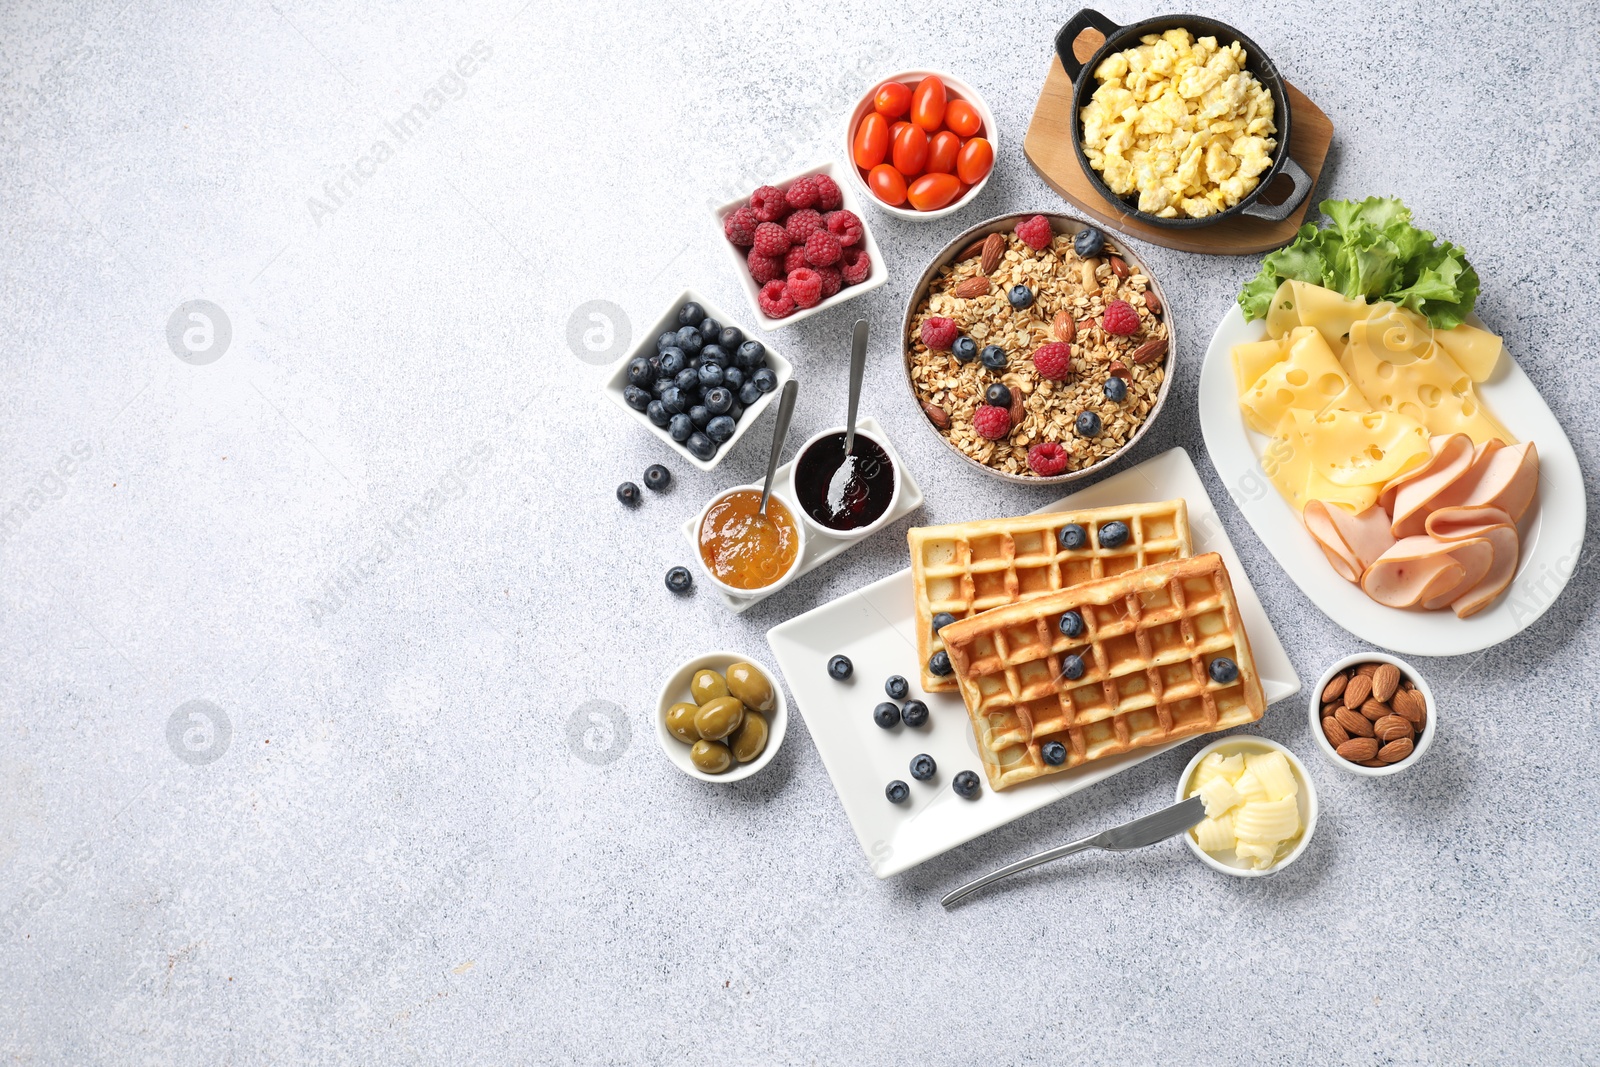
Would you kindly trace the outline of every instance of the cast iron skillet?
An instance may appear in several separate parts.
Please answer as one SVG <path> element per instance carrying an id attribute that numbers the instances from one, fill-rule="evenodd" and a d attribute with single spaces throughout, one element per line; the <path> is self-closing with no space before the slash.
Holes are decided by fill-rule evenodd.
<path id="1" fill-rule="evenodd" d="M 1228 25 L 1207 17 L 1185 14 L 1161 16 L 1121 27 L 1096 10 L 1083 8 L 1070 19 L 1056 37 L 1056 51 L 1068 76 L 1073 80 L 1073 145 L 1082 168 L 1097 192 L 1109 202 L 1120 206 L 1128 215 L 1156 226 L 1175 228 L 1199 228 L 1240 214 L 1275 222 L 1283 221 L 1296 209 L 1312 189 L 1312 179 L 1289 156 L 1291 115 L 1282 80 L 1273 64 L 1252 40 Z M 1277 143 L 1271 168 L 1261 176 L 1258 185 L 1238 205 L 1204 218 L 1165 218 L 1137 210 L 1134 203 L 1115 194 L 1092 167 L 1083 147 L 1081 112 L 1096 87 L 1093 72 L 1107 55 L 1138 45 L 1141 37 L 1180 27 L 1189 29 L 1195 37 L 1213 36 L 1222 44 L 1237 41 L 1246 53 L 1246 67 L 1273 96 Z M 1073 43 L 1090 27 L 1105 34 L 1105 41 L 1086 64 L 1078 61 L 1073 52 Z M 1290 175 L 1294 189 L 1284 203 L 1274 206 L 1256 202 L 1281 172 Z"/>

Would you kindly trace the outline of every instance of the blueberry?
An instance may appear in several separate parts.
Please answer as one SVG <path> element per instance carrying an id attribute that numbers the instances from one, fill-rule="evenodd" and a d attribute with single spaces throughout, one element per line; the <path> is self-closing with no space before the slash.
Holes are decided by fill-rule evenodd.
<path id="1" fill-rule="evenodd" d="M 1063 658 L 1061 672 L 1062 676 L 1070 680 L 1075 680 L 1083 676 L 1085 665 L 1083 659 L 1075 654 L 1069 654 Z"/>
<path id="2" fill-rule="evenodd" d="M 901 780 L 894 780 L 887 784 L 885 792 L 886 797 L 891 803 L 898 804 L 904 803 L 909 797 L 910 792 L 908 784 Z"/>
<path id="3" fill-rule="evenodd" d="M 1054 766 L 1060 766 L 1065 762 L 1067 755 L 1066 747 L 1059 741 L 1051 741 L 1044 744 L 1041 748 L 1041 755 L 1045 763 Z"/>
<path id="4" fill-rule="evenodd" d="M 1084 411 L 1079 413 L 1075 421 L 1075 428 L 1078 434 L 1084 437 L 1095 437 L 1101 433 L 1102 425 L 1099 415 L 1092 411 Z"/>
<path id="5" fill-rule="evenodd" d="M 736 399 L 726 414 L 736 423 L 741 419 L 745 409 L 743 405 Z"/>
<path id="6" fill-rule="evenodd" d="M 686 412 L 689 405 L 688 400 L 683 391 L 674 384 L 665 389 L 659 399 L 671 417 Z"/>
<path id="7" fill-rule="evenodd" d="M 963 335 L 956 338 L 951 347 L 952 356 L 962 363 L 966 363 L 977 357 L 978 349 L 975 341 L 971 338 Z"/>
<path id="8" fill-rule="evenodd" d="M 704 433 L 694 431 L 687 439 L 685 446 L 693 457 L 703 462 L 708 461 L 715 456 L 718 446 L 713 440 Z"/>
<path id="9" fill-rule="evenodd" d="M 723 415 L 727 413 L 733 404 L 733 395 L 729 389 L 721 386 L 717 386 L 707 390 L 704 395 L 704 405 L 712 415 Z"/>
<path id="10" fill-rule="evenodd" d="M 705 427 L 706 435 L 719 445 L 726 442 L 734 435 L 736 427 L 733 419 L 725 414 L 714 416 Z"/>
<path id="11" fill-rule="evenodd" d="M 699 355 L 700 366 L 714 365 L 721 369 L 726 369 L 732 362 L 732 358 L 727 351 L 714 344 L 708 344 L 701 351 Z"/>
<path id="12" fill-rule="evenodd" d="M 930 657 L 928 664 L 929 671 L 936 676 L 946 676 L 952 673 L 953 669 L 947 651 L 939 650 Z"/>
<path id="13" fill-rule="evenodd" d="M 952 782 L 953 792 L 965 799 L 975 799 L 981 794 L 981 784 L 979 778 L 975 772 L 968 770 L 956 773 Z"/>
<path id="14" fill-rule="evenodd" d="M 677 334 L 678 345 L 686 354 L 695 355 L 699 353 L 704 343 L 702 336 L 695 327 L 686 325 L 680 328 Z"/>
<path id="15" fill-rule="evenodd" d="M 931 620 L 931 629 L 936 634 L 945 626 L 956 621 L 955 617 L 951 613 L 945 612 L 939 612 L 934 615 Z"/>
<path id="16" fill-rule="evenodd" d="M 937 766 L 934 757 L 925 753 L 912 757 L 908 768 L 913 778 L 919 781 L 925 781 L 933 777 L 937 770 Z"/>
<path id="17" fill-rule="evenodd" d="M 667 389 L 674 387 L 671 378 L 658 378 L 651 383 L 649 391 L 652 397 L 659 400 L 665 393 Z"/>
<path id="18" fill-rule="evenodd" d="M 754 370 L 764 365 L 766 358 L 766 351 L 763 344 L 759 341 L 752 339 L 745 341 L 738 346 L 735 357 L 736 365 L 746 370 Z"/>
<path id="19" fill-rule="evenodd" d="M 721 332 L 722 328 L 721 324 L 707 316 L 696 325 L 707 344 L 714 344 L 716 339 Z"/>
<path id="20" fill-rule="evenodd" d="M 723 349 L 730 352 L 736 351 L 744 342 L 745 338 L 741 330 L 732 326 L 724 326 L 717 335 L 716 342 Z"/>
<path id="21" fill-rule="evenodd" d="M 1116 403 L 1121 403 L 1127 397 L 1127 383 L 1122 377 L 1113 376 L 1108 378 L 1103 387 L 1104 395 L 1110 400 Z"/>
<path id="22" fill-rule="evenodd" d="M 1013 309 L 1022 310 L 1031 306 L 1034 301 L 1034 293 L 1025 285 L 1018 285 L 1011 288 L 1007 294 L 1007 298 Z"/>
<path id="23" fill-rule="evenodd" d="M 625 401 L 629 407 L 642 412 L 646 410 L 652 398 L 648 391 L 635 385 L 626 385 L 623 391 Z"/>
<path id="24" fill-rule="evenodd" d="M 997 372 L 1003 371 L 1007 367 L 1008 359 L 1006 351 L 998 345 L 988 345 L 982 350 L 981 361 L 987 369 Z"/>
<path id="25" fill-rule="evenodd" d="M 1073 609 L 1063 613 L 1060 618 L 1058 626 L 1061 634 L 1070 638 L 1076 638 L 1084 632 L 1084 620 L 1081 614 Z"/>
<path id="26" fill-rule="evenodd" d="M 637 505 L 640 501 L 640 491 L 637 485 L 630 481 L 625 481 L 619 485 L 616 491 L 617 499 L 623 504 L 631 507 Z"/>
<path id="27" fill-rule="evenodd" d="M 660 399 L 650 400 L 646 410 L 647 416 L 653 424 L 659 427 L 665 427 L 671 419 L 672 413 L 667 410 L 665 405 Z"/>
<path id="28" fill-rule="evenodd" d="M 765 393 L 771 392 L 777 389 L 778 383 L 776 374 L 769 368 L 764 366 L 755 370 L 750 379 L 756 386 L 760 392 Z"/>
<path id="29" fill-rule="evenodd" d="M 756 403 L 764 393 L 754 381 L 746 381 L 740 388 L 738 396 L 739 402 L 747 407 Z"/>
<path id="30" fill-rule="evenodd" d="M 722 368 L 717 364 L 703 362 L 697 370 L 699 385 L 704 388 L 708 389 L 723 385 Z"/>
<path id="31" fill-rule="evenodd" d="M 688 569 L 682 566 L 674 566 L 667 571 L 665 581 L 667 588 L 674 593 L 679 594 L 685 593 L 692 587 L 692 577 Z"/>
<path id="32" fill-rule="evenodd" d="M 676 377 L 687 365 L 687 358 L 684 352 L 674 345 L 662 351 L 658 363 L 657 372 L 662 378 L 671 379 Z"/>
<path id="33" fill-rule="evenodd" d="M 674 385 L 681 390 L 688 392 L 698 389 L 700 382 L 698 369 L 687 366 L 677 374 L 674 380 Z"/>
<path id="34" fill-rule="evenodd" d="M 1208 666 L 1208 672 L 1213 681 L 1222 684 L 1228 684 L 1237 680 L 1239 676 L 1239 670 L 1237 664 L 1231 659 L 1224 657 L 1218 657 L 1211 660 Z"/>
<path id="35" fill-rule="evenodd" d="M 892 702 L 885 701 L 878 704 L 873 710 L 873 720 L 880 728 L 890 729 L 899 724 L 901 720 L 901 714 L 899 706 Z"/>
<path id="36" fill-rule="evenodd" d="M 909 700 L 904 703 L 901 713 L 906 726 L 915 728 L 923 726 L 928 720 L 929 712 L 926 704 L 919 700 Z"/>
<path id="37" fill-rule="evenodd" d="M 1088 536 L 1085 527 L 1076 523 L 1071 523 L 1063 527 L 1058 534 L 1058 542 L 1063 549 L 1076 551 L 1083 548 L 1087 544 Z"/>
<path id="38" fill-rule="evenodd" d="M 648 387 L 656 376 L 655 369 L 648 358 L 641 356 L 630 361 L 627 372 L 627 380 L 629 384 L 641 387 Z"/>
<path id="39" fill-rule="evenodd" d="M 700 429 L 705 429 L 713 416 L 703 404 L 696 404 L 690 408 L 688 413 L 692 422 Z"/>
<path id="40" fill-rule="evenodd" d="M 645 486 L 655 492 L 662 492 L 670 485 L 672 477 L 669 469 L 660 464 L 652 464 L 644 471 L 644 478 Z"/>
<path id="41" fill-rule="evenodd" d="M 687 414 L 674 412 L 668 426 L 669 434 L 676 443 L 685 443 L 694 431 L 693 423 Z"/>
<path id="42" fill-rule="evenodd" d="M 842 681 L 848 679 L 853 671 L 853 665 L 850 659 L 843 655 L 835 655 L 828 661 L 827 668 L 829 676 L 836 680 Z"/>
<path id="43" fill-rule="evenodd" d="M 892 700 L 905 700 L 909 693 L 909 686 L 907 681 L 903 676 L 895 675 L 887 679 L 885 685 L 885 692 Z"/>
<path id="44" fill-rule="evenodd" d="M 1101 548 L 1112 549 L 1119 547 L 1127 541 L 1129 536 L 1129 528 L 1124 522 L 1114 521 L 1100 527 L 1098 533 L 1098 543 Z"/>
<path id="45" fill-rule="evenodd" d="M 1087 259 L 1097 257 L 1104 251 L 1105 241 L 1103 233 L 1093 227 L 1088 227 L 1076 235 L 1073 242 L 1075 251 L 1080 258 Z"/>
<path id="46" fill-rule="evenodd" d="M 989 385 L 984 394 L 986 403 L 995 407 L 1009 408 L 1012 403 L 1012 392 L 1006 385 L 997 382 Z"/>
<path id="47" fill-rule="evenodd" d="M 697 302 L 688 302 L 679 309 L 677 319 L 680 326 L 691 326 L 700 322 L 706 317 L 703 309 Z"/>
<path id="48" fill-rule="evenodd" d="M 723 368 L 723 385 L 736 392 L 740 390 L 746 380 L 745 372 L 736 366 L 731 366 Z"/>
<path id="49" fill-rule="evenodd" d="M 667 348 L 675 347 L 677 338 L 675 331 L 669 331 L 659 335 L 656 345 L 658 353 L 664 353 Z"/>

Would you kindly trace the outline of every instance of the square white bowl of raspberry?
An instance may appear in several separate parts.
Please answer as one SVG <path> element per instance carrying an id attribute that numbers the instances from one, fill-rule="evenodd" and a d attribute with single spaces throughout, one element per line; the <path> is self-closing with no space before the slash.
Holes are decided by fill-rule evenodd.
<path id="1" fill-rule="evenodd" d="M 748 196 L 724 204 L 713 211 L 719 233 L 761 328 L 770 331 L 798 322 L 877 288 L 888 281 L 888 269 L 864 216 L 863 204 L 831 161 L 764 185 Z M 781 284 L 767 289 L 763 297 L 763 286 L 773 281 Z"/>

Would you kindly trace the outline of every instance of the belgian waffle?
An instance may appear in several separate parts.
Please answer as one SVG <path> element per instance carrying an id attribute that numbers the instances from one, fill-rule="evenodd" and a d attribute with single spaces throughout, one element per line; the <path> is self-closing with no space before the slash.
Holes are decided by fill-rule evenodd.
<path id="1" fill-rule="evenodd" d="M 911 529 L 908 533 L 914 590 L 922 688 L 927 692 L 954 692 L 957 688 L 954 677 L 934 675 L 928 665 L 931 656 L 946 646 L 932 630 L 932 615 L 946 611 L 959 620 L 992 608 L 1192 554 L 1186 503 L 1182 498 L 1161 502 L 1042 514 Z M 1099 548 L 1099 528 L 1115 520 L 1129 527 L 1129 537 L 1119 548 Z M 1088 535 L 1084 549 L 1063 550 L 1058 539 L 1062 527 L 1074 523 L 1084 526 Z"/>
<path id="2" fill-rule="evenodd" d="M 1264 696 L 1225 565 L 1216 553 L 1178 559 L 991 610 L 947 626 L 943 634 L 991 786 L 998 790 L 1104 757 L 1258 720 L 1265 710 Z M 1239 672 L 1232 682 L 1216 682 L 1209 674 L 1210 663 L 1221 656 L 1233 660 Z M 1078 638 L 1064 637 L 1057 624 L 1068 609 L 1081 613 L 1085 626 Z M 1041 749 L 1056 740 L 1066 749 L 1065 761 L 1056 767 L 1044 762 Z M 1070 653 L 1081 657 L 1085 671 L 1074 681 L 1063 674 L 1063 661 Z"/>

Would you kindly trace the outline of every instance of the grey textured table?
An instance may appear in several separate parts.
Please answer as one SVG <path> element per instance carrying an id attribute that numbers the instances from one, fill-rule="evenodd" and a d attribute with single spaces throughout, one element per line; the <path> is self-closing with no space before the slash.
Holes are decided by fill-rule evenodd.
<path id="1" fill-rule="evenodd" d="M 1137 855 L 1076 857 L 946 915 L 936 897 L 973 873 L 1166 801 L 1191 744 L 885 883 L 872 878 L 801 718 L 767 771 L 731 789 L 689 781 L 656 751 L 651 716 L 658 680 L 684 657 L 722 646 L 766 656 L 765 628 L 902 567 L 907 524 L 1017 513 L 1052 498 L 987 480 L 925 444 L 896 376 L 893 332 L 912 278 L 952 232 L 1002 210 L 1060 207 L 1019 149 L 1063 9 L 974 2 L 933 16 L 852 1 L 771 9 L 649 2 L 573 11 L 548 3 L 192 6 L 111 3 L 10 6 L 0 17 L 0 328 L 4 334 L 0 568 L 0 1054 L 13 1063 L 624 1062 L 1596 1062 L 1597 582 L 1587 561 L 1536 627 L 1484 655 L 1422 662 L 1444 705 L 1441 740 L 1415 772 L 1379 783 L 1338 775 L 1314 754 L 1300 702 L 1273 707 L 1259 729 L 1308 756 L 1323 794 L 1323 818 L 1310 854 L 1281 877 L 1251 884 L 1212 875 L 1174 842 Z M 844 110 L 879 72 L 927 64 L 955 71 L 984 92 L 1002 127 L 997 172 L 978 203 L 938 225 L 870 218 L 894 275 L 882 290 L 774 336 L 803 381 L 794 441 L 841 417 L 848 324 L 865 311 L 876 323 L 864 408 L 888 425 L 929 494 L 923 511 L 739 618 L 703 588 L 679 601 L 661 576 L 687 556 L 677 527 L 714 489 L 757 475 L 770 415 L 714 476 L 696 472 L 598 398 L 606 368 L 567 342 L 568 321 L 586 300 L 613 301 L 618 333 L 638 334 L 686 284 L 744 314 L 707 206 L 835 153 Z M 1480 304 L 1595 469 L 1597 58 L 1594 10 L 1504 4 L 1283 6 L 1221 3 L 1208 11 L 1243 27 L 1330 116 L 1338 131 L 1323 195 L 1401 194 L 1424 224 L 1466 246 L 1484 281 Z M 1180 444 L 1192 450 L 1246 567 L 1304 679 L 1357 643 L 1307 602 L 1260 546 L 1204 461 L 1193 401 L 1203 343 L 1256 262 L 1141 249 L 1165 283 L 1182 336 L 1173 400 L 1134 461 Z M 659 459 L 677 475 L 671 492 L 627 513 L 611 493 Z M 189 301 L 212 301 L 210 338 Z"/>

